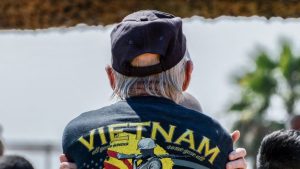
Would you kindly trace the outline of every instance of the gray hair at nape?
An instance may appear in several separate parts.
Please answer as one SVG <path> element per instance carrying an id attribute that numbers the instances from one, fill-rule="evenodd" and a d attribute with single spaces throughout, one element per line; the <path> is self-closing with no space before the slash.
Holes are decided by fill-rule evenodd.
<path id="1" fill-rule="evenodd" d="M 181 61 L 175 66 L 170 69 L 160 73 L 144 77 L 131 77 L 123 75 L 114 70 L 113 70 L 115 77 L 115 86 L 112 97 L 117 97 L 120 99 L 124 99 L 135 96 L 141 96 L 145 95 L 163 97 L 170 99 L 177 103 L 183 98 L 182 86 L 184 82 L 185 76 L 185 66 L 188 60 L 190 60 L 188 51 L 186 51 L 185 55 Z"/>

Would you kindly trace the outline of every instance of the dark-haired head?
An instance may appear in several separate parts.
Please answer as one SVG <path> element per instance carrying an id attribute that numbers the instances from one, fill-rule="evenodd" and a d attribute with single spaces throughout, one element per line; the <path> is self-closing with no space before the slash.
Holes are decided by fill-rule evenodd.
<path id="1" fill-rule="evenodd" d="M 279 130 L 281 131 L 276 131 L 264 137 L 264 138 L 261 144 L 257 158 L 257 168 L 260 169 L 300 169 L 300 131 L 292 130 Z"/>
<path id="2" fill-rule="evenodd" d="M 33 169 L 33 167 L 29 161 L 28 161 L 24 158 L 20 156 L 12 155 L 7 155 L 0 157 L 0 169 Z"/>

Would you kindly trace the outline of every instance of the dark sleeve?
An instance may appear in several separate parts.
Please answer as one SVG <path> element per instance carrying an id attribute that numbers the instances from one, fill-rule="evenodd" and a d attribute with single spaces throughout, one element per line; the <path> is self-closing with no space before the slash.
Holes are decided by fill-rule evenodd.
<path id="1" fill-rule="evenodd" d="M 225 157 L 228 157 L 221 163 L 225 163 L 226 164 L 229 160 L 229 153 L 233 151 L 233 142 L 230 133 L 225 130 L 217 121 L 213 120 L 214 122 L 215 128 L 217 129 L 218 137 L 217 143 L 221 146 L 220 147 L 221 151 Z"/>
<path id="2" fill-rule="evenodd" d="M 63 152 L 66 153 L 68 148 L 82 136 L 89 133 L 89 131 L 97 127 L 98 124 L 101 124 L 101 116 L 100 116 L 96 114 L 101 113 L 101 109 L 98 110 L 97 110 L 86 112 L 81 114 L 77 117 L 70 121 L 66 126 L 63 133 L 62 140 L 62 144 Z"/>
<path id="3" fill-rule="evenodd" d="M 76 118 L 74 119 L 68 123 L 64 130 L 62 138 L 62 143 L 63 153 L 66 154 L 68 149 L 72 144 L 77 139 L 76 136 L 78 132 L 76 129 L 76 124 L 73 123 L 76 123 Z"/>
<path id="4" fill-rule="evenodd" d="M 93 125 L 89 125 L 89 119 L 94 119 L 90 115 L 86 113 L 82 113 L 82 114 L 70 121 L 66 126 L 63 133 L 62 139 L 62 143 L 63 153 L 67 155 L 68 157 L 68 151 L 70 148 L 78 139 L 79 138 L 85 134 L 88 134 L 90 130 L 92 130 L 94 126 Z"/>

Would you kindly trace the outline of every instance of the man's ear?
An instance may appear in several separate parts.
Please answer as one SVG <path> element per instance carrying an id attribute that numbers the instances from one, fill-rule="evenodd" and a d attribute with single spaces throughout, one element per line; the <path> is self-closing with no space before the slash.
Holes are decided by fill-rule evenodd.
<path id="1" fill-rule="evenodd" d="M 115 87 L 115 77 L 113 73 L 112 67 L 108 65 L 105 67 L 105 68 L 110 84 L 111 87 L 114 91 Z"/>
<path id="2" fill-rule="evenodd" d="M 193 63 L 190 59 L 189 62 L 188 60 L 185 66 L 185 77 L 184 82 L 182 88 L 183 91 L 185 91 L 188 87 L 190 83 L 192 71 L 193 71 Z"/>

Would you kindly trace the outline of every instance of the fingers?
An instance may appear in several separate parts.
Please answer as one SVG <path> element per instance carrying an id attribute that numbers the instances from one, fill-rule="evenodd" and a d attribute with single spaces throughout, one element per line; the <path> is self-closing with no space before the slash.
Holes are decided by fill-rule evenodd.
<path id="1" fill-rule="evenodd" d="M 66 154 L 61 154 L 59 157 L 59 159 L 61 163 L 66 162 L 68 162 L 68 160 L 66 156 L 64 155 Z"/>
<path id="2" fill-rule="evenodd" d="M 227 163 L 226 165 L 226 169 L 245 169 L 247 168 L 247 164 L 245 159 L 243 158 L 233 161 Z"/>
<path id="3" fill-rule="evenodd" d="M 77 166 L 73 163 L 66 162 L 62 162 L 61 164 L 60 162 L 60 169 L 77 169 Z"/>
<path id="4" fill-rule="evenodd" d="M 62 154 L 59 156 L 60 164 L 60 169 L 77 169 L 77 168 L 76 164 L 68 162 L 68 160 L 66 156 L 64 155 L 66 154 Z"/>
<path id="5" fill-rule="evenodd" d="M 233 142 L 233 143 L 237 142 L 240 137 L 240 131 L 239 130 L 235 130 L 231 135 Z"/>
<path id="6" fill-rule="evenodd" d="M 247 154 L 246 150 L 243 148 L 237 148 L 236 150 L 232 151 L 229 155 L 229 159 L 230 161 L 242 158 L 246 158 L 245 157 Z"/>
<path id="7" fill-rule="evenodd" d="M 247 154 L 246 150 L 243 148 L 237 148 L 237 149 L 233 151 L 229 154 L 229 160 L 231 161 L 226 164 L 226 169 L 245 169 L 247 168 L 247 164 L 245 158 L 245 157 Z"/>

